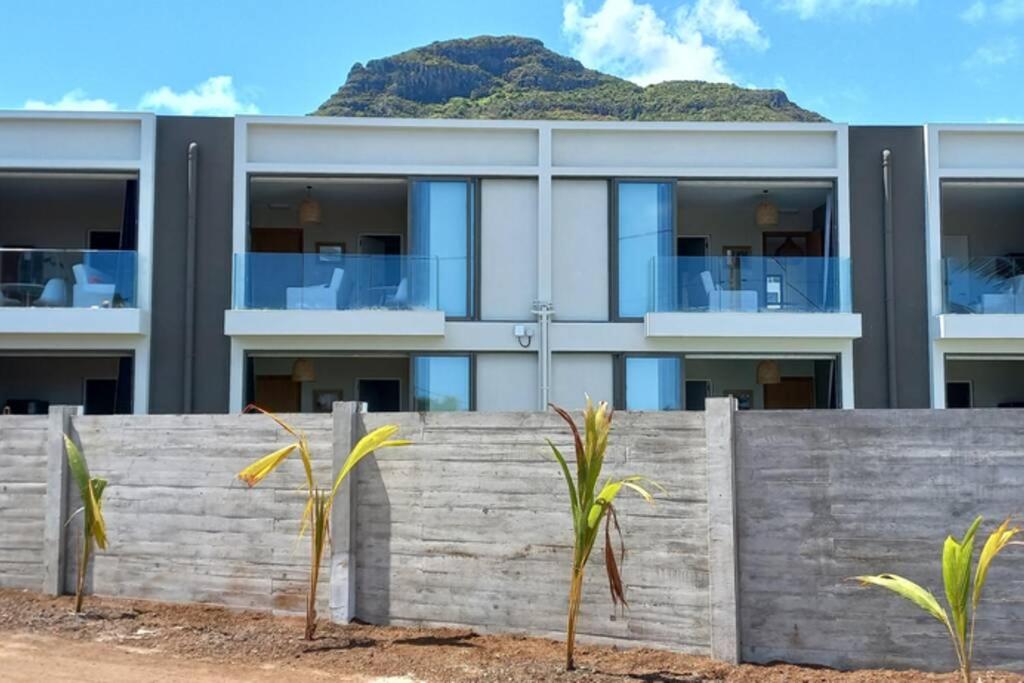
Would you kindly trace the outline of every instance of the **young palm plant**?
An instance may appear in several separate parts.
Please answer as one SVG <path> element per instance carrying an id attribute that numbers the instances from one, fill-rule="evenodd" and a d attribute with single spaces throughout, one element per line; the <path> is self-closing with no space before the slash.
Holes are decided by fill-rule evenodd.
<path id="1" fill-rule="evenodd" d="M 105 522 L 102 513 L 101 501 L 102 495 L 108 482 L 104 479 L 90 476 L 84 455 L 72 439 L 64 434 L 64 440 L 69 469 L 79 490 L 83 506 L 73 514 L 83 513 L 83 530 L 77 572 L 75 600 L 75 613 L 82 612 L 85 579 L 94 545 L 102 549 L 106 549 L 107 543 Z"/>
<path id="2" fill-rule="evenodd" d="M 613 502 L 623 487 L 635 491 L 648 502 L 653 502 L 653 497 L 641 484 L 648 483 L 659 490 L 663 490 L 658 484 L 640 476 L 631 476 L 616 480 L 608 479 L 598 491 L 597 486 L 600 478 L 611 425 L 612 413 L 606 402 L 599 402 L 596 407 L 588 396 L 584 413 L 584 432 L 582 438 L 576 423 L 567 411 L 550 403 L 552 408 L 568 424 L 574 439 L 576 466 L 576 478 L 575 483 L 565 458 L 551 441 L 547 441 L 562 470 L 569 491 L 574 533 L 574 550 L 568 606 L 566 653 L 566 670 L 574 670 L 574 648 L 577 620 L 581 604 L 585 569 L 600 528 L 602 518 L 605 522 L 605 541 L 604 554 L 611 595 L 614 604 L 626 604 L 621 577 L 618 566 L 624 552 Z M 620 537 L 620 560 L 616 561 L 611 535 L 612 525 Z"/>
<path id="3" fill-rule="evenodd" d="M 991 534 L 983 546 L 974 574 L 973 589 L 971 583 L 975 536 L 984 518 L 978 516 L 960 541 L 949 535 L 945 540 L 942 556 L 942 573 L 949 613 L 942 607 L 934 595 L 914 582 L 894 574 L 854 577 L 864 584 L 883 587 L 912 602 L 943 623 L 950 635 L 959 665 L 962 683 L 970 683 L 975 635 L 975 621 L 982 592 L 992 560 L 1008 545 L 1020 543 L 1010 543 L 1014 536 L 1021 531 L 1020 527 L 1011 527 L 1011 518 L 1007 518 Z"/>
<path id="4" fill-rule="evenodd" d="M 246 410 L 260 412 L 270 417 L 296 441 L 259 459 L 241 471 L 237 476 L 250 487 L 255 486 L 294 452 L 298 451 L 306 473 L 307 502 L 303 513 L 299 534 L 300 539 L 308 528 L 310 532 L 311 548 L 309 581 L 304 639 L 313 640 L 317 623 L 316 598 L 320 569 L 330 532 L 329 524 L 332 505 L 341 485 L 347 476 L 364 457 L 379 449 L 407 445 L 410 441 L 390 439 L 399 430 L 397 425 L 385 425 L 364 436 L 350 452 L 331 489 L 318 488 L 313 472 L 311 451 L 307 437 L 272 413 L 255 406 L 249 406 Z"/>

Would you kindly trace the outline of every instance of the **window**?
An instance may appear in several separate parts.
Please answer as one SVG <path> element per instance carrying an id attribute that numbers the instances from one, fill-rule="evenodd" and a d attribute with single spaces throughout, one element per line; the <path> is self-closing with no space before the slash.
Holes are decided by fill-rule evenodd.
<path id="1" fill-rule="evenodd" d="M 654 290 L 670 294 L 673 290 L 671 283 L 659 283 L 667 286 L 654 288 L 652 284 L 657 272 L 670 277 L 674 272 L 671 267 L 656 268 L 660 259 L 672 258 L 675 248 L 675 182 L 652 182 L 620 181 L 616 183 L 615 257 L 617 264 L 616 288 L 617 292 L 613 306 L 618 318 L 639 318 L 654 307 L 650 296 Z"/>
<path id="2" fill-rule="evenodd" d="M 411 254 L 430 261 L 425 267 L 414 269 L 414 276 L 420 281 L 414 289 L 421 291 L 428 289 L 433 292 L 438 308 L 452 318 L 472 318 L 475 306 L 473 292 L 474 217 L 475 211 L 474 184 L 467 180 L 414 180 L 411 184 Z"/>
<path id="3" fill-rule="evenodd" d="M 413 394 L 415 410 L 427 412 L 438 411 L 466 411 L 474 409 L 471 397 L 471 358 L 467 355 L 447 355 L 445 356 L 415 356 L 413 360 Z"/>
<path id="4" fill-rule="evenodd" d="M 683 406 L 682 401 L 682 359 L 678 357 L 668 357 L 639 356 L 625 358 L 625 406 L 626 410 L 651 411 L 681 410 Z"/>

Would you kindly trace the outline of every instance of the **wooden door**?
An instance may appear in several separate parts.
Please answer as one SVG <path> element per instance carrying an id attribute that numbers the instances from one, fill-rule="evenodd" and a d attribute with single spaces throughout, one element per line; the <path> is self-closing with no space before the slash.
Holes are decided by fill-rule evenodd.
<path id="1" fill-rule="evenodd" d="M 783 377 L 780 383 L 764 385 L 764 406 L 765 410 L 780 409 L 813 409 L 815 405 L 814 379 L 810 377 Z"/>
<path id="2" fill-rule="evenodd" d="M 303 230 L 299 228 L 255 228 L 250 231 L 250 251 L 262 253 L 303 253 Z"/>
<path id="3" fill-rule="evenodd" d="M 301 411 L 301 384 L 293 381 L 290 375 L 260 375 L 255 378 L 255 386 L 254 399 L 257 406 L 274 413 L 295 413 Z"/>

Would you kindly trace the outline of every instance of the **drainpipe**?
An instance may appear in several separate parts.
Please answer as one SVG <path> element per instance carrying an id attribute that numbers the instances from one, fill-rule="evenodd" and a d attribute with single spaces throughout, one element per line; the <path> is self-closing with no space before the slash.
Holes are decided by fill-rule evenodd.
<path id="1" fill-rule="evenodd" d="M 551 303 L 546 301 L 535 301 L 532 308 L 531 313 L 537 316 L 538 328 L 538 350 L 539 396 L 540 410 L 546 411 L 550 400 L 550 345 L 549 336 L 550 320 L 554 311 Z"/>
<path id="2" fill-rule="evenodd" d="M 885 148 L 882 152 L 883 189 L 884 262 L 885 280 L 885 295 L 884 300 L 886 321 L 887 381 L 888 408 L 899 408 L 896 363 L 896 326 L 894 256 L 893 193 L 893 185 L 890 150 Z"/>
<path id="3" fill-rule="evenodd" d="M 193 412 L 193 389 L 195 348 L 194 322 L 195 314 L 195 292 L 197 209 L 197 169 L 199 146 L 195 141 L 189 143 L 187 154 L 187 208 L 186 231 L 186 256 L 184 336 L 183 389 L 183 412 L 188 414 Z"/>

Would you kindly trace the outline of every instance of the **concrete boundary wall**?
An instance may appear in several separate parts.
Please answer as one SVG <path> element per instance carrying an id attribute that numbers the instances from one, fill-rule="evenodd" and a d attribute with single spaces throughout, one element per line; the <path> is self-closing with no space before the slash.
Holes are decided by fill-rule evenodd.
<path id="1" fill-rule="evenodd" d="M 948 670 L 954 666 L 941 625 L 895 595 L 857 586 L 849 576 L 887 571 L 906 575 L 942 596 L 939 558 L 946 533 L 961 534 L 976 514 L 986 516 L 985 535 L 1002 515 L 1024 512 L 1024 410 L 739 412 L 731 399 L 710 399 L 705 413 L 618 413 L 615 417 L 606 473 L 650 475 L 668 489 L 653 508 L 628 495 L 618 505 L 628 551 L 623 568 L 629 610 L 616 610 L 610 603 L 600 554 L 590 563 L 580 633 L 581 640 L 664 647 L 730 661 L 786 661 L 848 668 L 884 666 Z M 284 416 L 310 436 L 317 479 L 326 487 L 359 437 L 377 426 L 394 422 L 415 445 L 369 457 L 342 489 L 333 509 L 331 558 L 321 573 L 320 614 L 342 623 L 357 617 L 375 623 L 456 625 L 486 632 L 518 632 L 561 637 L 572 541 L 564 481 L 545 444 L 546 437 L 572 453 L 564 423 L 551 413 L 434 413 L 366 414 L 358 403 L 338 403 L 332 414 Z M 308 541 L 296 542 L 305 480 L 297 457 L 251 491 L 234 477 L 246 464 L 290 440 L 268 417 L 258 415 L 82 416 L 76 408 L 57 406 L 48 417 L 0 416 L 0 585 L 61 593 L 71 589 L 79 528 L 65 521 L 80 503 L 68 479 L 61 434 L 68 433 L 82 445 L 94 474 L 111 480 L 104 499 L 112 546 L 96 556 L 87 587 L 99 594 L 302 613 L 306 586 Z M 977 648 L 979 666 L 1024 669 L 1024 548 L 1011 548 L 994 564 L 983 600 Z"/>

